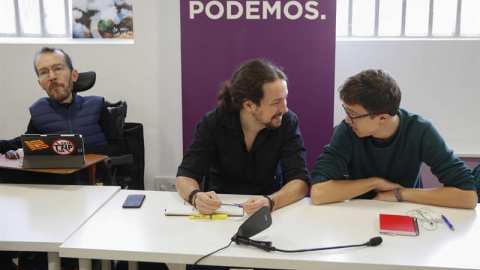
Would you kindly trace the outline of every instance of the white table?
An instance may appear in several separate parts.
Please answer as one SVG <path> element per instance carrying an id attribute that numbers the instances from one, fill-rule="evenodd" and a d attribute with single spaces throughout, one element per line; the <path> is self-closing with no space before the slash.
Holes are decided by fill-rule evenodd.
<path id="1" fill-rule="evenodd" d="M 47 185 L 28 185 L 0 184 L 0 250 L 7 251 L 35 251 L 48 252 L 49 269 L 60 269 L 59 246 L 78 228 L 106 202 L 121 189 L 118 187 L 81 186 Z"/>
<path id="2" fill-rule="evenodd" d="M 67 240 L 60 247 L 60 257 L 81 257 L 81 268 L 88 268 L 90 259 L 141 261 L 191 264 L 202 256 L 227 245 L 234 234 L 247 217 L 222 220 L 191 220 L 186 217 L 164 216 L 164 210 L 168 203 L 182 203 L 180 196 L 176 192 L 132 191 L 122 190 Z M 418 269 L 480 269 L 479 207 L 475 210 L 467 210 L 428 206 L 433 210 L 448 217 L 455 226 L 457 231 L 451 232 L 445 224 L 439 224 L 437 231 L 430 231 L 420 228 L 420 237 L 400 236 L 382 236 L 384 241 L 380 246 L 333 250 L 291 254 L 276 252 L 268 252 L 250 247 L 233 244 L 228 248 L 202 261 L 201 264 L 286 269 Z M 411 203 L 393 203 L 368 200 L 357 200 L 320 206 L 312 206 L 309 197 L 274 212 L 272 226 L 251 239 L 273 242 L 274 247 L 284 249 L 299 249 L 364 243 L 371 238 L 379 235 L 378 213 L 404 214 L 409 210 L 424 206 Z M 146 198 L 141 209 L 122 209 L 121 206 L 127 195 L 132 194 L 146 194 Z M 228 195 L 219 195 L 224 202 L 241 202 L 248 196 Z"/>

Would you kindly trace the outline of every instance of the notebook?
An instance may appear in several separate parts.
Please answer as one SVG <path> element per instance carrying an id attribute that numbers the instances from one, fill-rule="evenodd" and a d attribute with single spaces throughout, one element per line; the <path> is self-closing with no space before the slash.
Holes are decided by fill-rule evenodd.
<path id="1" fill-rule="evenodd" d="M 417 220 L 416 218 L 408 216 L 400 215 L 380 214 L 380 234 L 394 235 L 419 236 L 419 230 Z"/>
<path id="2" fill-rule="evenodd" d="M 22 167 L 26 169 L 47 168 L 82 168 L 85 162 L 84 155 L 84 145 L 82 135 L 76 134 L 61 135 L 59 134 L 48 134 L 44 135 L 36 134 L 23 134 L 21 138 L 24 155 Z"/>
<path id="3" fill-rule="evenodd" d="M 199 212 L 191 205 L 183 204 L 180 203 L 176 204 L 168 204 L 165 210 L 165 215 L 170 216 L 182 216 L 199 215 Z M 231 216 L 236 216 L 240 217 L 244 215 L 244 213 L 243 208 L 236 206 L 226 205 L 223 205 L 213 213 L 216 214 L 221 214 Z"/>

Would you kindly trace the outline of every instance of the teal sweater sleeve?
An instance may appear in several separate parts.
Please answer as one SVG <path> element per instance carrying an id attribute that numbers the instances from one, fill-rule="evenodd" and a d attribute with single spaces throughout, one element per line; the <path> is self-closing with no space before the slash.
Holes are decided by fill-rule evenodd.
<path id="1" fill-rule="evenodd" d="M 421 148 L 420 159 L 426 164 L 431 167 L 431 171 L 444 186 L 450 186 L 465 190 L 475 190 L 473 177 L 470 169 L 457 157 L 453 155 L 453 151 L 449 148 L 447 146 L 444 140 L 435 128 L 431 123 L 421 118 L 420 121 L 425 121 L 425 128 L 423 134 L 418 134 L 421 136 L 420 143 Z"/>
<path id="2" fill-rule="evenodd" d="M 479 200 L 479 204 L 480 202 L 480 164 L 478 164 L 472 171 L 474 179 L 476 190 L 477 188 L 477 193 Z"/>
<path id="3" fill-rule="evenodd" d="M 353 152 L 353 148 L 352 144 L 354 141 L 344 121 L 341 124 L 336 127 L 330 144 L 324 147 L 324 152 L 317 158 L 312 171 L 312 184 L 323 182 L 330 180 L 337 180 L 346 179 L 348 176 L 348 165 L 352 160 Z"/>
<path id="4" fill-rule="evenodd" d="M 330 144 L 324 147 L 324 153 L 317 158 L 312 173 L 312 184 L 333 180 L 347 179 L 352 180 L 371 177 L 381 177 L 409 188 L 423 188 L 420 173 L 421 164 L 425 163 L 431 167 L 432 172 L 444 186 L 450 186 L 466 190 L 475 190 L 471 171 L 463 162 L 453 155 L 453 151 L 447 147 L 442 137 L 429 121 L 419 116 L 400 109 L 398 113 L 401 121 L 399 129 L 390 145 L 383 147 L 378 147 L 374 145 L 371 137 L 359 138 L 344 121 L 337 126 Z"/>

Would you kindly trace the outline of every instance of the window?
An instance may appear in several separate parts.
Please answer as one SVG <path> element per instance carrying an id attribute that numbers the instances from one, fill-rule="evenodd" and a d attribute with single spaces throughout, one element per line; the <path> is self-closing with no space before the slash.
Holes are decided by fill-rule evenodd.
<path id="1" fill-rule="evenodd" d="M 84 39 L 81 43 L 116 43 L 133 44 L 133 23 L 132 0 L 118 0 L 112 1 L 96 0 L 0 0 L 0 36 L 2 42 L 35 43 L 53 42 L 60 43 L 76 43 L 73 38 Z"/>
<path id="2" fill-rule="evenodd" d="M 380 38 L 387 37 L 438 38 L 452 37 L 457 38 L 480 37 L 480 0 L 337 0 L 337 20 L 336 24 L 337 36 L 342 37 L 373 37 Z M 56 37 L 71 38 L 71 23 L 70 0 L 0 0 L 0 37 Z"/>
<path id="3" fill-rule="evenodd" d="M 70 9 L 68 0 L 0 0 L 0 36 L 9 37 L 70 37 Z"/>
<path id="4" fill-rule="evenodd" d="M 337 0 L 337 24 L 336 28 L 338 37 L 365 37 L 388 38 L 480 38 L 480 0 Z"/>
<path id="5" fill-rule="evenodd" d="M 378 20 L 379 18 L 378 33 L 379 36 L 400 36 L 402 29 L 402 8 L 403 0 L 391 0 L 389 3 L 384 1 L 380 2 L 379 9 L 379 13 Z"/>

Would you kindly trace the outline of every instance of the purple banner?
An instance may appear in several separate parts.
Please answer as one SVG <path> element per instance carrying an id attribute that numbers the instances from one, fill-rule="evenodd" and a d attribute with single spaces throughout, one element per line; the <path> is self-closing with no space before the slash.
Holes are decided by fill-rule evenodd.
<path id="1" fill-rule="evenodd" d="M 204 1 L 181 0 L 182 99 L 183 111 L 183 136 L 184 150 L 190 144 L 196 125 L 204 114 L 216 106 L 217 95 L 223 84 L 244 61 L 254 58 L 262 58 L 270 61 L 283 68 L 289 79 L 288 84 L 289 91 L 288 106 L 300 118 L 300 128 L 306 145 L 308 166 L 311 170 L 315 159 L 323 150 L 323 146 L 329 143 L 333 129 L 335 38 L 335 0 L 311 1 Z"/>

